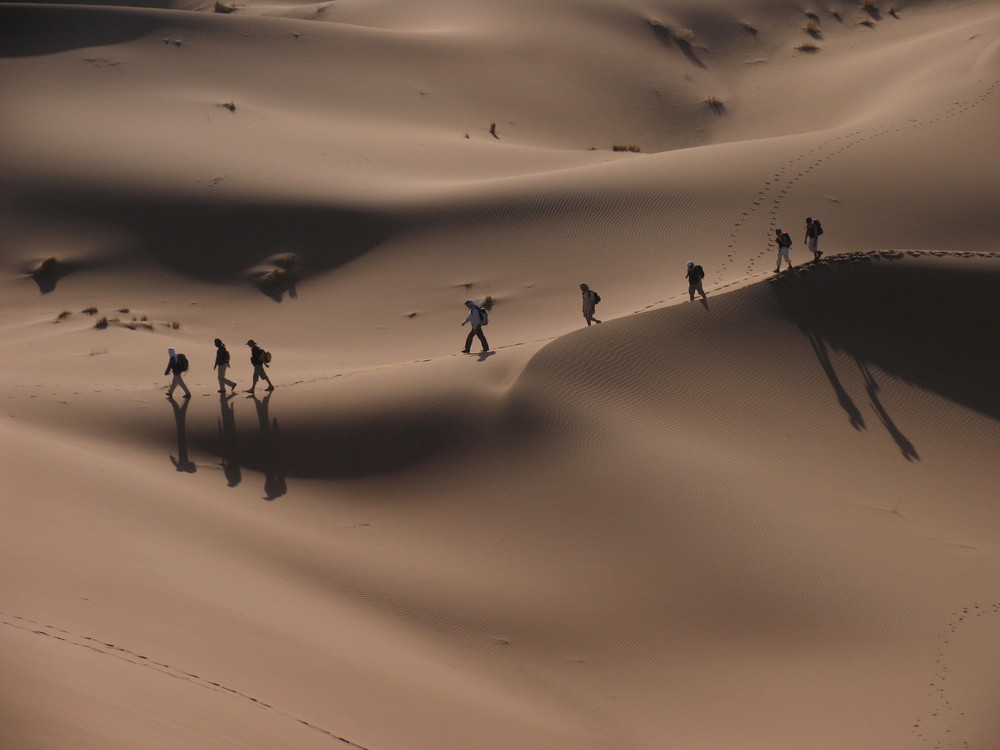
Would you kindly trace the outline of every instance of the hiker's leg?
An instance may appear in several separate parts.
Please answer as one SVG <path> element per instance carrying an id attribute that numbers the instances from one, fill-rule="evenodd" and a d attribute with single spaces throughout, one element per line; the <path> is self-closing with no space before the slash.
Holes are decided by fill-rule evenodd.
<path id="1" fill-rule="evenodd" d="M 488 351 L 490 347 L 484 334 L 481 327 L 476 327 L 475 332 L 481 343 L 484 351 Z"/>
<path id="2" fill-rule="evenodd" d="M 469 352 L 471 347 L 472 341 L 476 333 L 476 329 L 473 327 L 470 331 L 465 342 L 464 351 Z"/>

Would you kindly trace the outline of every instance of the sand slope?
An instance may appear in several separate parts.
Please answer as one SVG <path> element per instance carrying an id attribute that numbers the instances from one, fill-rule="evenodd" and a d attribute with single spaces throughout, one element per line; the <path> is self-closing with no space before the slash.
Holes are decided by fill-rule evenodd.
<path id="1" fill-rule="evenodd" d="M 0 173 L 3 437 L 2 719 L 4 745 L 28 748 L 831 748 L 995 747 L 1000 563 L 998 369 L 1000 12 L 989 2 L 926 2 L 867 9 L 841 2 L 820 10 L 783 2 L 396 2 L 241 3 L 220 14 L 209 3 L 0 4 Z M 274 352 L 274 393 L 219 397 L 212 367 L 215 336 L 229 344 L 240 389 L 248 387 L 247 338 Z M 462 356 L 464 300 L 490 297 L 489 356 Z M 191 401 L 164 400 L 167 346 L 189 354 Z M 774 275 L 771 236 L 779 226 L 793 234 L 796 271 Z M 683 263 L 692 258 L 707 268 L 708 304 L 688 302 Z M 804 216 L 823 219 L 825 260 L 805 266 Z M 601 293 L 600 327 L 583 327 L 577 287 L 584 280 Z"/>

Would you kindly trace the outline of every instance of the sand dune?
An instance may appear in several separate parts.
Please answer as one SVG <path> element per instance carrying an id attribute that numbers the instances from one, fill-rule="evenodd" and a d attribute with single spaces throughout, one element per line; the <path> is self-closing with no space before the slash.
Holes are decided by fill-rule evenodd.
<path id="1" fill-rule="evenodd" d="M 1000 12 L 982 1 L 810 7 L 790 2 L 485 2 L 444 0 L 232 3 L 122 2 L 0 5 L 0 182 L 4 521 L 0 617 L 3 745 L 17 748 L 707 748 L 992 748 L 998 746 L 1000 411 L 998 396 Z M 490 303 L 489 354 L 461 355 L 467 299 Z M 167 346 L 189 356 L 192 399 L 164 400 Z M 249 338 L 273 352 L 274 392 L 249 395 Z M 229 345 L 239 394 L 217 394 L 213 338 Z M 577 295 L 584 280 L 602 295 L 599 327 L 585 327 Z M 774 274 L 774 229 L 791 232 L 796 270 Z M 824 259 L 806 264 L 804 217 L 822 218 Z M 688 302 L 685 261 L 705 266 L 708 302 Z"/>

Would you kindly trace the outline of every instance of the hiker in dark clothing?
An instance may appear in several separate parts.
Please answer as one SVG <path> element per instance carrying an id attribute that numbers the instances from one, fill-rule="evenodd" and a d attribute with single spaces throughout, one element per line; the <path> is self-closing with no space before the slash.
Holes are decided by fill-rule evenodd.
<path id="1" fill-rule="evenodd" d="M 236 383 L 226 378 L 226 372 L 230 363 L 230 354 L 221 340 L 217 338 L 214 341 L 217 351 L 215 364 L 213 369 L 217 369 L 219 385 L 219 393 L 224 395 L 226 386 L 229 386 L 232 392 L 235 392 Z"/>
<path id="2" fill-rule="evenodd" d="M 247 346 L 251 347 L 250 361 L 253 366 L 253 378 L 251 388 L 244 392 L 254 393 L 257 382 L 261 379 L 265 380 L 268 384 L 267 391 L 273 391 L 274 387 L 264 369 L 267 364 L 268 357 L 265 351 L 257 345 L 253 339 L 247 341 Z"/>
<path id="3" fill-rule="evenodd" d="M 805 231 L 805 242 L 809 250 L 814 256 L 814 262 L 818 261 L 822 255 L 822 251 L 818 250 L 818 240 L 819 236 L 822 232 L 822 228 L 819 221 L 807 217 Z"/>
<path id="4" fill-rule="evenodd" d="M 179 385 L 184 392 L 184 398 L 190 398 L 191 394 L 183 379 L 182 375 L 188 368 L 188 360 L 184 354 L 177 354 L 174 348 L 168 348 L 169 360 L 164 375 L 173 374 L 173 378 L 166 394 L 167 398 L 172 399 L 174 391 Z"/>
<path id="5" fill-rule="evenodd" d="M 786 261 L 790 270 L 793 266 L 790 258 L 789 251 L 792 241 L 788 233 L 784 232 L 780 229 L 775 229 L 775 241 L 778 247 L 777 256 L 777 263 L 775 273 L 780 272 L 782 258 Z"/>
<path id="6" fill-rule="evenodd" d="M 696 292 L 700 295 L 703 300 L 708 299 L 703 289 L 702 281 L 705 275 L 704 269 L 700 265 L 696 265 L 693 261 L 687 261 L 687 268 L 686 277 L 689 283 L 689 292 L 690 300 L 694 302 L 694 297 Z"/>
<path id="7" fill-rule="evenodd" d="M 589 327 L 593 323 L 600 323 L 603 322 L 595 317 L 597 303 L 601 300 L 600 296 L 585 283 L 581 283 L 580 287 L 582 294 L 582 309 L 583 315 Z"/>
<path id="8" fill-rule="evenodd" d="M 468 300 L 464 303 L 469 310 L 469 314 L 462 325 L 471 324 L 471 329 L 467 337 L 463 353 L 470 353 L 473 337 L 477 337 L 481 343 L 482 347 L 482 352 L 488 352 L 490 348 L 482 329 L 486 322 L 487 318 L 486 311 L 479 307 L 472 300 Z"/>

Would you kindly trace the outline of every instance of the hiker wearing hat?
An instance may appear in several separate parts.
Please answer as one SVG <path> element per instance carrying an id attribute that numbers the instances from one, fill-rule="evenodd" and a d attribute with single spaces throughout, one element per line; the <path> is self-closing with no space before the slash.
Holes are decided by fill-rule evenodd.
<path id="1" fill-rule="evenodd" d="M 700 265 L 696 265 L 693 261 L 688 261 L 686 275 L 689 285 L 689 292 L 690 300 L 694 302 L 694 297 L 696 292 L 700 295 L 703 300 L 708 299 L 703 289 L 702 281 L 705 275 L 704 269 Z"/>
<path id="2" fill-rule="evenodd" d="M 464 303 L 469 310 L 469 314 L 462 325 L 471 324 L 471 329 L 467 337 L 463 353 L 470 353 L 471 344 L 474 336 L 478 338 L 482 346 L 482 352 L 488 352 L 490 348 L 481 327 L 487 324 L 488 317 L 486 311 L 477 305 L 472 300 L 468 300 Z"/>
<path id="3" fill-rule="evenodd" d="M 793 267 L 790 258 L 789 249 L 792 244 L 791 238 L 787 232 L 784 232 L 780 229 L 775 229 L 775 241 L 778 247 L 777 256 L 777 263 L 775 273 L 781 272 L 781 262 L 783 258 L 787 263 L 789 270 Z"/>
<path id="4" fill-rule="evenodd" d="M 221 340 L 217 338 L 213 341 L 217 349 L 217 353 L 214 367 L 217 371 L 219 384 L 219 393 L 224 395 L 226 386 L 230 386 L 231 392 L 235 392 L 236 383 L 226 378 L 226 372 L 230 363 L 230 354 Z"/>
<path id="5" fill-rule="evenodd" d="M 251 388 L 244 392 L 253 394 L 259 378 L 265 380 L 268 384 L 267 391 L 273 391 L 274 387 L 264 369 L 268 364 L 270 355 L 257 345 L 253 339 L 247 341 L 247 346 L 251 348 L 250 361 L 253 366 L 253 378 Z"/>
<path id="6" fill-rule="evenodd" d="M 174 391 L 179 385 L 184 392 L 184 398 L 190 398 L 191 394 L 183 379 L 182 375 L 188 368 L 188 361 L 185 355 L 176 353 L 175 348 L 168 348 L 169 360 L 164 375 L 173 374 L 173 378 L 166 395 L 168 399 L 172 399 Z"/>
<path id="7" fill-rule="evenodd" d="M 601 300 L 600 296 L 585 283 L 581 283 L 580 287 L 582 294 L 582 309 L 583 315 L 589 327 L 593 323 L 601 323 L 602 321 L 594 317 L 596 312 L 596 304 Z"/>

